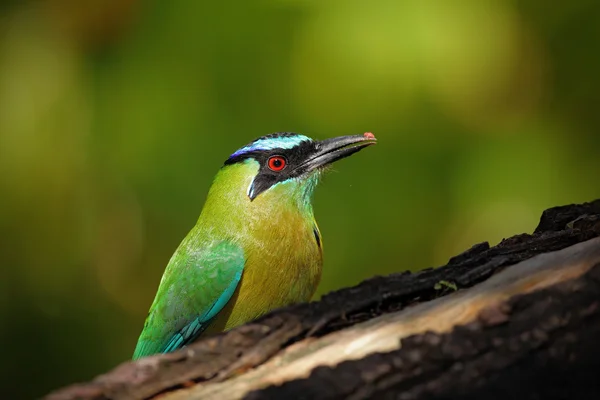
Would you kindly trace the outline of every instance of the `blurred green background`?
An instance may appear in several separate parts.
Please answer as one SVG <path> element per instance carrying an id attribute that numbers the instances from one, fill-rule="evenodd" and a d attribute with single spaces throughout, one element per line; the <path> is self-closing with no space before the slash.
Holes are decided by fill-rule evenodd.
<path id="1" fill-rule="evenodd" d="M 2 398 L 32 398 L 65 384 L 88 379 L 129 358 L 167 261 L 198 216 L 212 178 L 229 154 L 256 137 L 275 131 L 297 131 L 316 138 L 373 131 L 380 144 L 338 164 L 316 192 L 315 209 L 325 243 L 325 267 L 319 295 L 378 274 L 436 266 L 475 243 L 533 231 L 543 208 L 600 197 L 598 148 L 600 144 L 600 2 L 593 0 L 548 3 L 542 0 L 379 1 L 337 0 L 247 0 L 232 2 L 109 0 L 0 1 L 0 319 Z"/>

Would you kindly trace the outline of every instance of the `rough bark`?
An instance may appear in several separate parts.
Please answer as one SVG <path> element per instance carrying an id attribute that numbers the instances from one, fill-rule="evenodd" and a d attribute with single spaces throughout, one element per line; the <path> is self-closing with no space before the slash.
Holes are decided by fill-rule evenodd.
<path id="1" fill-rule="evenodd" d="M 189 398 L 328 398 L 402 398 L 410 399 L 451 398 L 565 398 L 567 393 L 600 397 L 596 375 L 599 370 L 600 342 L 595 339 L 600 331 L 600 239 L 593 239 L 600 236 L 600 200 L 591 203 L 559 207 L 544 211 L 535 233 L 514 236 L 493 247 L 482 243 L 451 259 L 447 265 L 414 273 L 403 273 L 369 279 L 358 285 L 329 294 L 320 301 L 277 310 L 251 323 L 215 337 L 204 339 L 178 352 L 126 363 L 88 383 L 71 386 L 49 395 L 47 399 L 140 399 L 161 395 L 166 399 Z"/>

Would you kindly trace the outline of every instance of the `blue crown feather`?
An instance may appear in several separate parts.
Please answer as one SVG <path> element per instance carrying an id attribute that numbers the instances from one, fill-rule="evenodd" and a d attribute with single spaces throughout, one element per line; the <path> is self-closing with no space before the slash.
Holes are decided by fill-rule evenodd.
<path id="1" fill-rule="evenodd" d="M 276 133 L 270 135 L 264 136 L 239 149 L 232 154 L 229 158 L 234 158 L 249 152 L 270 150 L 277 149 L 291 149 L 306 141 L 312 141 L 312 139 L 304 135 L 289 133 Z"/>

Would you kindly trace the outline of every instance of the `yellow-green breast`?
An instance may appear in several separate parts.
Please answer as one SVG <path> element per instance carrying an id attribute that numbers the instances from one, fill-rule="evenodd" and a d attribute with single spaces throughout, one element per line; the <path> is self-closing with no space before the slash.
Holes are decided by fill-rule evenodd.
<path id="1" fill-rule="evenodd" d="M 246 260 L 241 281 L 230 301 L 211 323 L 204 334 L 208 334 L 226 330 L 251 320 L 276 308 L 310 300 L 316 289 L 320 279 L 322 264 L 322 243 L 313 213 L 310 198 L 319 175 L 301 180 L 292 180 L 280 183 L 251 201 L 247 195 L 246 191 L 258 169 L 258 163 L 252 160 L 229 166 L 220 171 L 210 192 L 195 229 L 197 234 L 233 241 L 243 247 Z"/>

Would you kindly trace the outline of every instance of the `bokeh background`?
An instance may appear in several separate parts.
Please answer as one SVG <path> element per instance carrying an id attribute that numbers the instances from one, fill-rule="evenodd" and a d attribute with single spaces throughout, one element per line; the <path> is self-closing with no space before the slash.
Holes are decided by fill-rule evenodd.
<path id="1" fill-rule="evenodd" d="M 62 385 L 90 378 L 129 358 L 163 270 L 174 249 L 195 222 L 214 174 L 230 153 L 258 136 L 275 131 L 296 131 L 318 138 L 373 131 L 380 144 L 336 165 L 315 194 L 315 210 L 325 241 L 325 268 L 318 295 L 356 283 L 370 276 L 439 265 L 474 243 L 486 240 L 493 244 L 513 234 L 532 231 L 545 207 L 600 198 L 600 110 L 600 1 L 577 0 L 549 3 L 545 0 L 382 0 L 245 0 L 226 2 L 135 0 L 0 0 L 0 325 L 2 398 L 34 398 Z"/>

